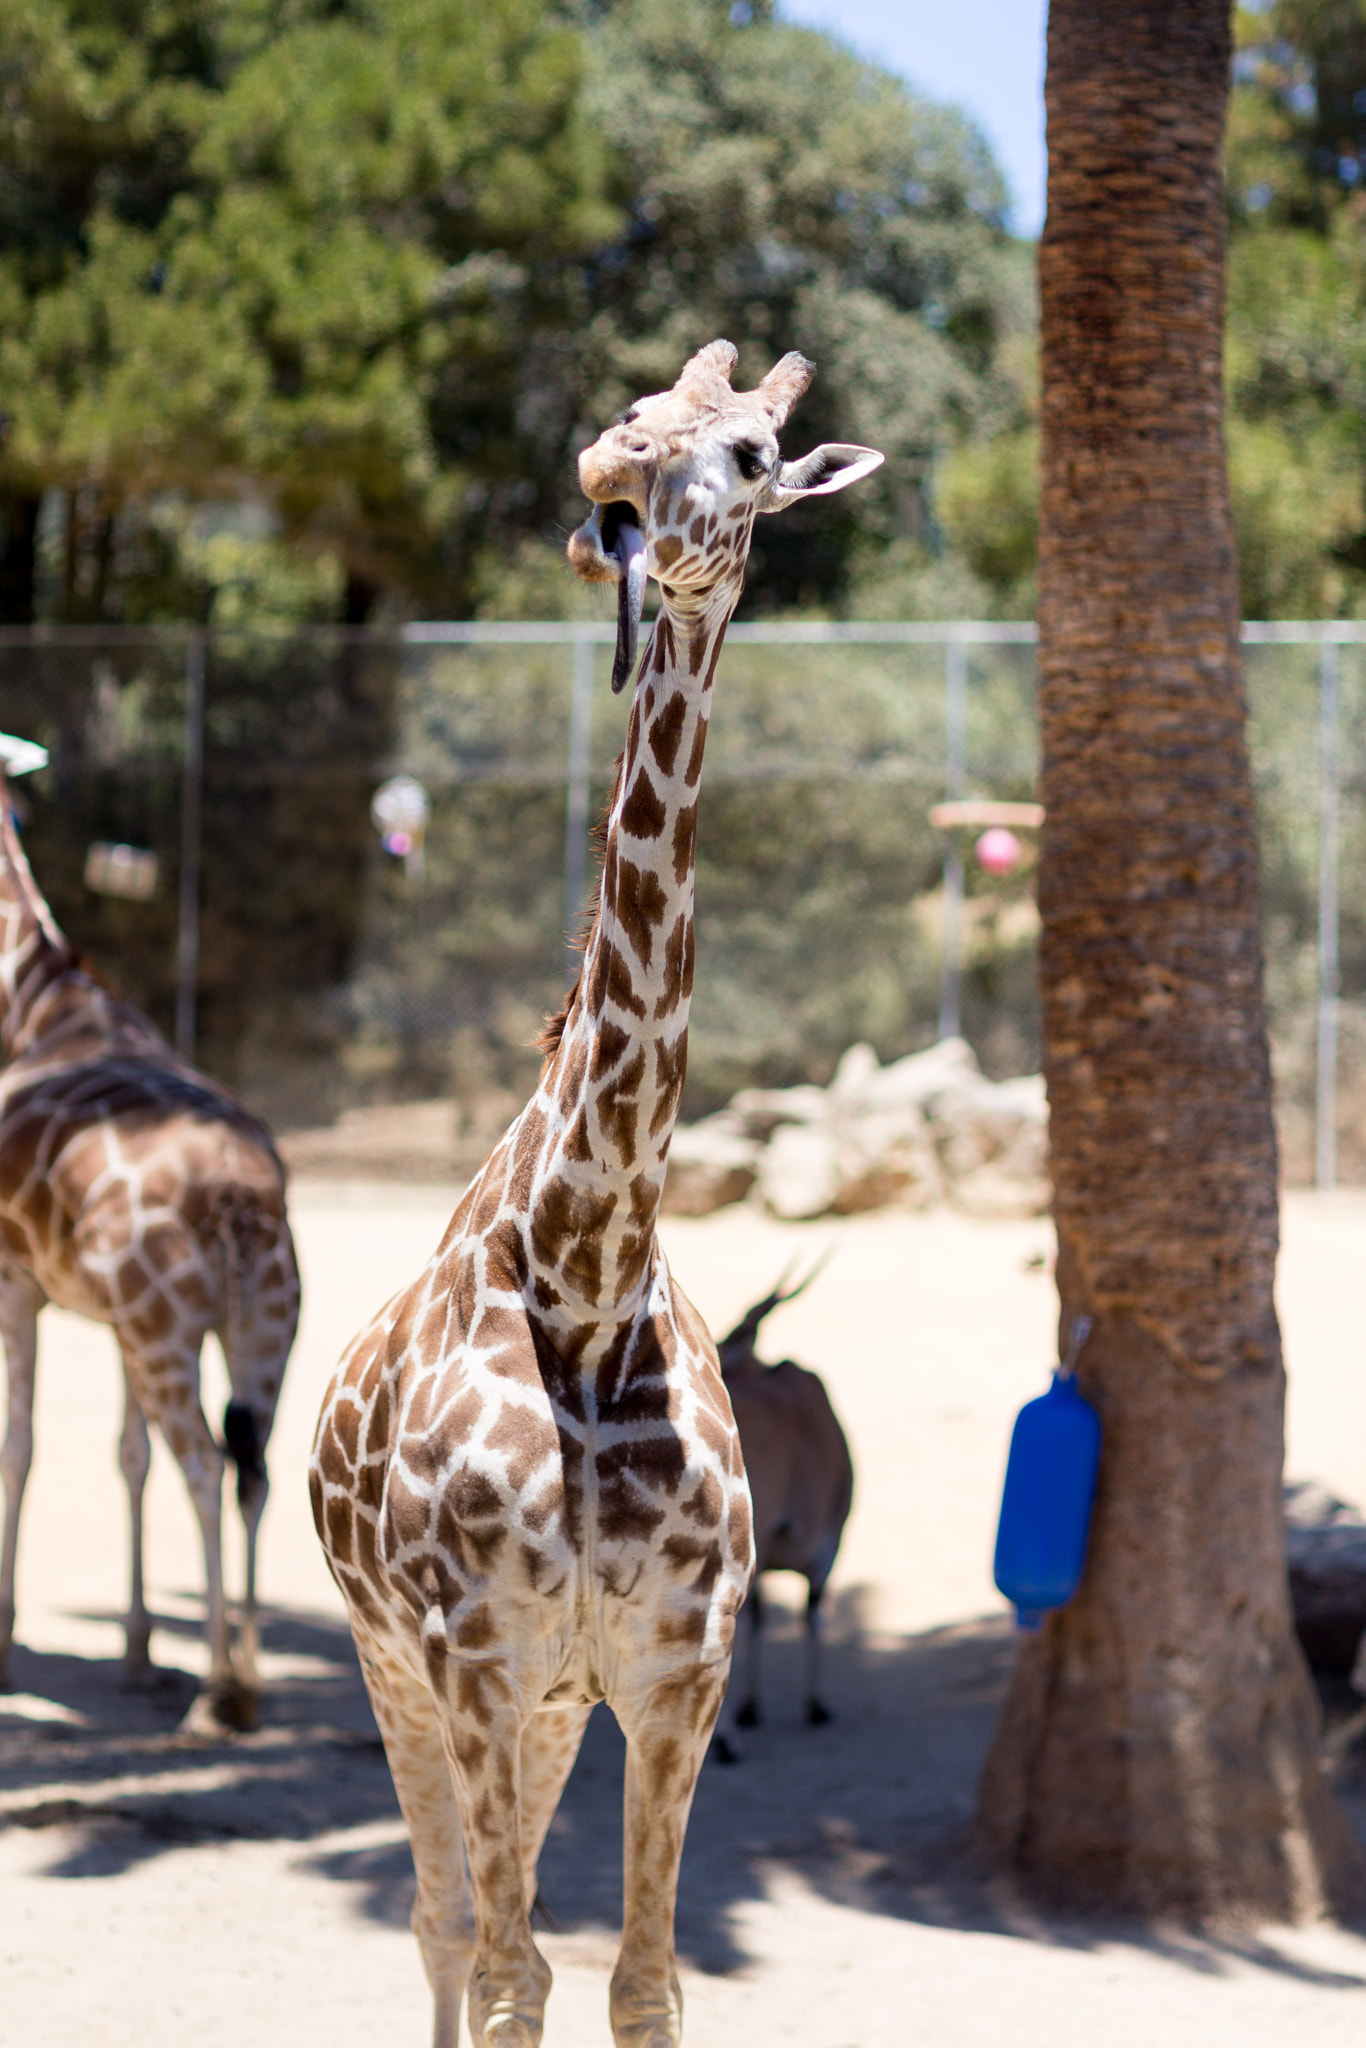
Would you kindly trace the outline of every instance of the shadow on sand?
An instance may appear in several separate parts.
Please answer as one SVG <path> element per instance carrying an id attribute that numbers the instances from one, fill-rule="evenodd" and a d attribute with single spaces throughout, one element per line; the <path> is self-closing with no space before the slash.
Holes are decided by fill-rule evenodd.
<path id="1" fill-rule="evenodd" d="M 765 1896 L 773 1872 L 784 1867 L 821 1895 L 866 1913 L 1077 1948 L 1131 1942 L 1200 1973 L 1219 1974 L 1237 1960 L 1329 1988 L 1366 1989 L 1366 1977 L 1317 1969 L 1253 1937 L 1212 1939 L 1025 1911 L 988 1878 L 973 1858 L 969 1826 L 975 1783 L 1015 1650 L 1009 1625 L 991 1618 L 874 1646 L 857 1641 L 852 1598 L 829 1654 L 827 1690 L 838 1718 L 815 1730 L 800 1721 L 800 1646 L 792 1629 L 766 1648 L 767 1722 L 749 1735 L 740 1765 L 705 1765 L 685 1853 L 678 1922 L 679 1954 L 706 1972 L 726 1972 L 747 1962 L 735 1934 L 735 1907 Z M 189 1845 L 247 1839 L 298 1845 L 305 1868 L 352 1887 L 358 1911 L 387 1925 L 406 1925 L 413 1885 L 410 1857 L 348 1632 L 338 1620 L 278 1610 L 265 1617 L 268 1688 L 257 1732 L 208 1742 L 177 1732 L 194 1686 L 181 1671 L 160 1672 L 149 1689 L 126 1690 L 117 1663 L 15 1649 L 10 1676 L 14 1699 L 0 1695 L 0 1825 L 54 1830 L 51 1875 L 74 1880 L 108 1878 Z M 551 1923 L 564 1932 L 619 1926 L 623 1744 L 609 1712 L 597 1709 L 541 1860 L 542 1895 Z M 1366 1757 L 1343 1700 L 1324 1701 L 1339 1732 L 1339 1787 L 1359 1828 L 1366 1832 Z M 193 1636 L 197 1621 L 158 1618 L 158 1627 Z M 369 1840 L 335 1840 L 363 1829 Z"/>

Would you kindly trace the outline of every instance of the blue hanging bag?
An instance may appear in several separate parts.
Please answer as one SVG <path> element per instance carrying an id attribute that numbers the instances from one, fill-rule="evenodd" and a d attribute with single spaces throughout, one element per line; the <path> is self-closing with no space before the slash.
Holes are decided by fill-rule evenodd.
<path id="1" fill-rule="evenodd" d="M 1092 1318 L 1080 1317 L 1073 1322 L 1067 1354 L 1055 1372 L 1048 1392 L 1025 1405 L 1016 1419 L 1005 1478 L 994 1560 L 995 1585 L 1015 1607 L 1020 1627 L 1038 1629 L 1044 1613 L 1061 1607 L 1075 1594 L 1083 1569 L 1095 1492 L 1101 1442 L 1101 1422 L 1095 1410 L 1079 1393 L 1075 1379 L 1076 1362 L 1093 1326 Z"/>

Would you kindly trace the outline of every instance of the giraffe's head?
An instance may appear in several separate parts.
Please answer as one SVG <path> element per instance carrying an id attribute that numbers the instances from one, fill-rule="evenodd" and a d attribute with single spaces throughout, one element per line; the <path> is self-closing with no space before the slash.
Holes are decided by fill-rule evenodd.
<path id="1" fill-rule="evenodd" d="M 729 379 L 738 353 L 731 343 L 718 339 L 688 361 L 672 390 L 638 399 L 579 459 L 580 481 L 595 510 L 568 541 L 569 562 L 582 578 L 619 584 L 619 623 L 613 688 L 620 689 L 633 665 L 647 572 L 671 595 L 704 600 L 723 583 L 740 584 L 756 513 L 776 513 L 800 499 L 840 490 L 871 472 L 884 460 L 876 450 L 849 444 L 824 444 L 797 461 L 780 461 L 776 436 L 813 376 L 815 366 L 795 352 L 784 356 L 752 392 L 732 392 Z"/>

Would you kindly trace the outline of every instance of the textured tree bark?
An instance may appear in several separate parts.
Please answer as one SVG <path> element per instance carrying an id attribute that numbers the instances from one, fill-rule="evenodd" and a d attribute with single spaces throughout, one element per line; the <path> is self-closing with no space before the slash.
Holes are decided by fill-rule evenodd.
<path id="1" fill-rule="evenodd" d="M 1236 568 L 1221 435 L 1224 224 L 1221 155 L 1230 52 L 1229 0 L 1051 0 L 1048 36 L 1049 209 L 1041 249 L 1044 426 L 1040 566 L 1040 658 L 1045 822 L 1040 871 L 1042 1000 L 1064 1329 L 1081 1312 L 1097 1318 L 1079 1378 L 1106 1431 L 1090 1555 L 1081 1592 L 1023 1647 L 980 1788 L 979 1824 L 988 1849 L 1034 1891 L 1063 1903 L 1215 1923 L 1353 1909 L 1366 1895 L 1366 1859 L 1319 1773 L 1317 1705 L 1291 1629 L 1281 1509 L 1283 1369 L 1272 1291 L 1278 1234 L 1277 1168 L 1261 990 L 1258 866 L 1238 636 Z"/>

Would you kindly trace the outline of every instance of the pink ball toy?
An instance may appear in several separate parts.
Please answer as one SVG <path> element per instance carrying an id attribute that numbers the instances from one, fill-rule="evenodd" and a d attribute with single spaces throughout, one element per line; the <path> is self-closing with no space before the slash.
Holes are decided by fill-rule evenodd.
<path id="1" fill-rule="evenodd" d="M 1023 850 L 1021 843 L 1014 833 L 1005 827 L 995 826 L 985 831 L 976 843 L 976 856 L 983 868 L 993 875 L 1005 875 L 1019 863 Z"/>

